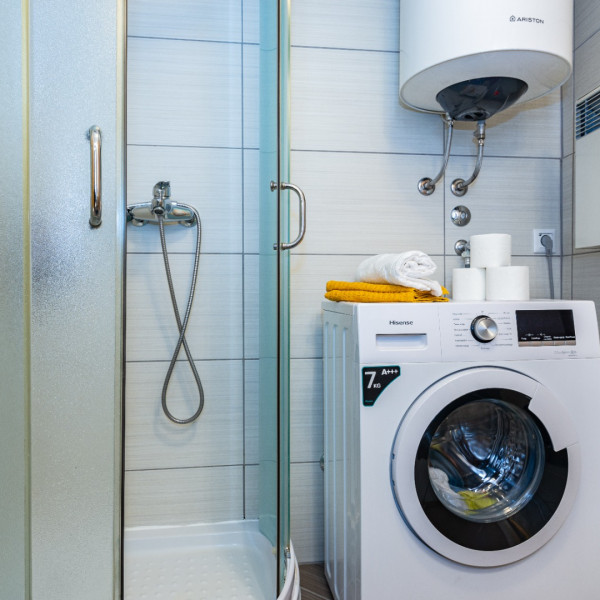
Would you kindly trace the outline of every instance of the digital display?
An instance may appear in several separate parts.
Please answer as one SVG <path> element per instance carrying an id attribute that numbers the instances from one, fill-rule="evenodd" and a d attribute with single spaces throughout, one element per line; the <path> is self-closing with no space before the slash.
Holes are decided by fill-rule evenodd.
<path id="1" fill-rule="evenodd" d="M 576 340 L 574 322 L 572 310 L 565 309 L 561 310 L 516 310 L 516 317 L 519 346 L 562 345 L 576 345 Z"/>

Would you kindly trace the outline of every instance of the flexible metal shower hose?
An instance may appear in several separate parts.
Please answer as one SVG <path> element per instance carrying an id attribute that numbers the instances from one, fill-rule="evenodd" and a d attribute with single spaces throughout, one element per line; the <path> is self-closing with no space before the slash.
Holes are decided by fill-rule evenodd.
<path id="1" fill-rule="evenodd" d="M 180 424 L 187 424 L 196 420 L 202 412 L 204 405 L 204 393 L 201 381 L 185 337 L 194 298 L 198 273 L 201 242 L 201 224 L 199 215 L 194 207 L 189 207 L 195 215 L 197 231 L 196 245 L 192 281 L 183 320 L 181 319 L 175 295 L 169 263 L 164 230 L 164 218 L 162 214 L 157 214 L 163 257 L 173 309 L 179 331 L 179 337 L 166 374 L 162 390 L 161 398 L 162 408 L 165 414 L 172 422 Z M 199 402 L 197 410 L 191 417 L 184 419 L 176 418 L 169 410 L 167 404 L 167 391 L 182 345 L 195 380 L 199 395 Z"/>

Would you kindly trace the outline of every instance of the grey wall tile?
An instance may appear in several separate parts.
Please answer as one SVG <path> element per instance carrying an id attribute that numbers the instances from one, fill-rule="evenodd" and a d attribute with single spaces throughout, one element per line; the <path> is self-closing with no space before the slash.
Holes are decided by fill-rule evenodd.
<path id="1" fill-rule="evenodd" d="M 573 256 L 565 256 L 562 260 L 561 280 L 562 282 L 562 299 L 572 299 L 572 286 Z"/>
<path id="2" fill-rule="evenodd" d="M 259 45 L 245 45 L 243 49 L 243 146 L 246 148 L 259 148 L 259 142 Z"/>
<path id="3" fill-rule="evenodd" d="M 240 42 L 242 29 L 241 22 L 241 0 L 221 0 L 217 2 L 205 0 L 128 0 L 128 35 L 133 36 L 204 40 L 227 42 Z"/>
<path id="4" fill-rule="evenodd" d="M 161 394 L 169 363 L 163 362 L 130 363 L 127 368 L 126 389 L 127 406 L 126 415 L 126 469 L 156 469 L 241 464 L 243 460 L 243 376 L 242 361 L 200 361 L 196 363 L 204 392 L 204 409 L 196 421 L 183 427 L 170 421 L 163 413 L 161 405 Z M 176 366 L 167 391 L 167 405 L 170 412 L 178 418 L 187 418 L 195 413 L 199 403 L 199 393 L 188 362 L 182 361 Z"/>
<path id="5" fill-rule="evenodd" d="M 573 284 L 572 291 L 573 299 L 582 300 L 595 300 L 597 308 L 600 307 L 600 252 L 593 252 L 587 254 L 577 255 L 573 256 L 572 262 Z"/>
<path id="6" fill-rule="evenodd" d="M 562 156 L 564 157 L 573 153 L 574 149 L 574 112 L 575 108 L 574 89 L 574 79 L 572 75 L 561 89 L 562 93 Z"/>
<path id="7" fill-rule="evenodd" d="M 243 39 L 245 43 L 259 43 L 260 39 L 260 5 L 259 0 L 242 0 L 243 10 L 243 15 L 242 19 L 243 25 Z"/>
<path id="8" fill-rule="evenodd" d="M 546 256 L 513 256 L 512 265 L 529 266 L 530 299 L 550 299 L 550 288 L 548 266 Z M 559 255 L 552 258 L 552 270 L 555 298 L 560 298 L 562 293 L 561 274 L 561 259 Z M 452 295 L 452 281 L 453 269 L 463 267 L 464 263 L 459 257 L 448 256 L 446 259 L 446 286 Z"/>
<path id="9" fill-rule="evenodd" d="M 291 422 L 290 431 L 290 454 L 292 462 L 311 462 L 319 461 L 324 450 L 323 433 L 323 371 L 321 359 L 292 359 L 290 367 Z"/>
<path id="10" fill-rule="evenodd" d="M 187 469 L 176 469 L 133 471 L 127 472 L 125 482 L 125 527 L 173 525 L 180 525 L 241 519 L 243 514 L 243 468 L 239 466 Z"/>
<path id="11" fill-rule="evenodd" d="M 597 58 L 600 53 L 600 33 L 596 33 L 575 51 L 574 60 L 574 98 L 575 102 L 600 86 L 600 65 Z"/>
<path id="12" fill-rule="evenodd" d="M 243 349 L 242 302 L 242 255 L 203 255 L 200 261 L 197 289 L 186 336 L 192 355 L 196 360 L 207 359 L 242 358 Z M 127 333 L 127 361 L 170 360 L 179 335 L 172 307 L 161 254 L 128 254 L 127 307 L 128 322 Z M 175 291 L 182 316 L 185 310 L 192 274 L 193 256 L 176 254 L 169 257 Z M 179 356 L 183 360 L 183 350 Z"/>
<path id="13" fill-rule="evenodd" d="M 191 146 L 241 147 L 241 45 L 235 44 L 130 38 L 128 48 L 128 144 Z"/>
<path id="14" fill-rule="evenodd" d="M 305 192 L 307 200 L 307 229 L 304 241 L 292 252 L 311 254 L 374 254 L 418 249 L 430 253 L 443 253 L 443 241 L 439 231 L 443 220 L 441 190 L 428 197 L 421 196 L 416 188 L 418 180 L 440 169 L 441 158 L 426 156 L 324 152 L 293 152 L 291 177 Z M 297 207 L 294 196 L 290 199 L 292 231 L 296 231 Z"/>
<path id="15" fill-rule="evenodd" d="M 253 464 L 258 464 L 259 460 L 259 364 L 258 360 L 244 360 L 244 426 L 244 462 L 246 465 Z"/>
<path id="16" fill-rule="evenodd" d="M 192 148 L 149 146 L 129 146 L 127 162 L 128 170 L 127 183 L 128 205 L 151 201 L 153 186 L 159 181 L 171 181 L 171 200 L 193 206 L 199 213 L 201 221 L 201 252 L 206 253 L 230 253 L 242 251 L 242 151 L 238 149 Z M 130 226 L 128 230 L 127 247 L 129 252 L 162 252 L 158 228 L 153 226 L 136 227 Z M 165 231 L 169 252 L 194 252 L 196 243 L 196 227 L 169 226 Z"/>
<path id="17" fill-rule="evenodd" d="M 561 205 L 562 209 L 562 251 L 563 255 L 568 255 L 573 253 L 573 177 L 573 155 L 565 157 L 562 161 L 562 201 Z"/>
<path id="18" fill-rule="evenodd" d="M 331 0 L 327 2 L 316 0 L 297 0 L 292 3 L 292 45 L 375 50 L 382 50 L 398 52 L 399 46 L 399 3 L 394 0 L 372 0 L 367 3 L 360 0 Z"/>
<path id="19" fill-rule="evenodd" d="M 557 90 L 548 95 L 521 105 L 511 107 L 490 118 L 487 123 L 484 156 L 513 156 L 555 158 L 561 158 L 561 91 Z M 474 124 L 456 122 L 452 145 L 452 154 L 466 154 L 475 156 L 477 152 L 477 145 L 473 139 Z"/>
<path id="20" fill-rule="evenodd" d="M 443 123 L 438 116 L 419 113 L 401 107 L 398 98 L 398 55 L 390 53 L 350 51 L 293 47 L 291 55 L 291 95 L 292 117 L 291 148 L 306 150 L 333 150 L 367 152 L 442 153 L 442 137 Z"/>
<path id="21" fill-rule="evenodd" d="M 574 5 L 574 42 L 575 48 L 579 47 L 588 39 L 600 29 L 600 4 L 595 0 L 575 0 Z"/>
<path id="22" fill-rule="evenodd" d="M 245 467 L 244 472 L 244 507 L 245 511 L 244 518 L 249 519 L 257 519 L 259 516 L 259 465 L 250 465 Z"/>
<path id="23" fill-rule="evenodd" d="M 324 534 L 323 474 L 318 463 L 293 463 L 290 471 L 291 481 L 291 512 L 293 516 L 291 526 L 291 536 L 298 562 L 302 563 L 321 562 L 323 558 Z"/>
<path id="24" fill-rule="evenodd" d="M 244 211 L 243 215 L 244 231 L 244 252 L 253 253 L 258 253 L 259 249 L 259 158 L 259 150 L 243 150 L 244 165 L 243 169 L 244 189 Z"/>
<path id="25" fill-rule="evenodd" d="M 244 255 L 244 358 L 258 358 L 259 354 L 259 261 L 258 255 Z"/>
<path id="26" fill-rule="evenodd" d="M 533 254 L 533 229 L 552 228 L 556 231 L 555 247 L 560 250 L 560 173 L 561 159 L 522 159 L 489 157 L 483 161 L 483 167 L 477 179 L 462 198 L 455 197 L 447 188 L 456 177 L 468 178 L 474 169 L 474 161 L 461 157 L 452 157 L 449 163 L 446 178 L 446 254 L 454 254 L 454 243 L 459 239 L 468 239 L 471 235 L 489 233 L 508 233 L 512 235 L 512 253 L 518 255 Z M 452 208 L 458 205 L 465 205 L 471 209 L 472 217 L 470 223 L 463 227 L 457 227 L 451 222 L 450 215 Z"/>

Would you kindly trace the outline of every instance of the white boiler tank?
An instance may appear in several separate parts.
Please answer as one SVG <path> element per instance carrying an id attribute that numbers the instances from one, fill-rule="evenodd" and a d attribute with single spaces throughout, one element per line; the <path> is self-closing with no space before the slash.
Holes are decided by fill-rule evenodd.
<path id="1" fill-rule="evenodd" d="M 460 120 L 477 120 L 484 119 L 514 103 L 527 101 L 541 96 L 564 83 L 570 75 L 572 67 L 573 29 L 573 0 L 504 0 L 500 1 L 462 0 L 400 0 L 400 99 L 406 105 L 419 110 L 448 113 Z M 480 105 L 469 107 L 472 96 L 487 97 Z"/>

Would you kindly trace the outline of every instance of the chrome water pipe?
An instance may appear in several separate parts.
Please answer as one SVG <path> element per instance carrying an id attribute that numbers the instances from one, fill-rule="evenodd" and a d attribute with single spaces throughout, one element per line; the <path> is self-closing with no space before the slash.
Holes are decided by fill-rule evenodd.
<path id="1" fill-rule="evenodd" d="M 463 197 L 467 192 L 469 187 L 476 179 L 481 169 L 483 157 L 485 138 L 485 133 L 486 123 L 484 119 L 477 122 L 477 127 L 473 135 L 477 141 L 478 147 L 478 151 L 476 165 L 473 173 L 471 177 L 465 181 L 465 180 L 459 178 L 454 180 L 451 185 L 451 191 L 456 196 Z"/>

